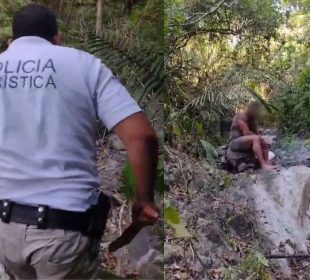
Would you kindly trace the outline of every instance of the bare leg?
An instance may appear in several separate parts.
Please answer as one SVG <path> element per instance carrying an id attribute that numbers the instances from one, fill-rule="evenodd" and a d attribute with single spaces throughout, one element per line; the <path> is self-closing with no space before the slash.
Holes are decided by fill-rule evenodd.
<path id="1" fill-rule="evenodd" d="M 259 162 L 262 169 L 271 170 L 272 170 L 275 168 L 267 162 L 264 155 L 264 151 L 261 144 L 260 138 L 254 138 L 253 141 L 252 145 L 252 149 L 255 154 L 257 157 Z"/>
<path id="2" fill-rule="evenodd" d="M 265 158 L 266 156 L 266 151 L 263 150 L 261 139 L 258 135 L 249 135 L 247 136 L 242 136 L 234 140 L 233 150 L 240 151 L 246 151 L 253 150 L 253 151 L 258 159 L 261 168 L 268 170 L 273 170 L 275 167 L 269 164 L 268 163 Z M 268 157 L 268 149 L 267 151 L 267 159 Z"/>
<path id="3" fill-rule="evenodd" d="M 262 147 L 264 160 L 269 164 L 270 164 L 269 159 L 268 150 L 268 146 L 265 142 L 263 138 L 261 138 L 261 145 Z"/>

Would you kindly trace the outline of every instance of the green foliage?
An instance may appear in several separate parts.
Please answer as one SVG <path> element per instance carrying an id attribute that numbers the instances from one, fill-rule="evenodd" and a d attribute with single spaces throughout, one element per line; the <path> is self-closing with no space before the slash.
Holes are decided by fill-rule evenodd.
<path id="1" fill-rule="evenodd" d="M 163 49 L 164 43 L 164 32 L 163 25 L 164 17 L 163 0 L 154 0 L 152 1 L 145 1 L 138 5 L 134 8 L 130 16 L 130 20 L 134 27 L 135 32 L 138 34 L 140 38 L 148 38 L 148 40 L 153 46 L 156 50 L 158 48 Z"/>
<path id="2" fill-rule="evenodd" d="M 270 97 L 263 92 L 248 88 L 246 82 L 250 80 L 255 82 L 257 89 L 263 89 L 265 84 L 269 85 L 275 71 L 261 71 L 261 64 L 266 65 L 267 53 L 271 47 L 270 42 L 276 35 L 282 21 L 282 15 L 273 0 L 237 1 L 165 1 L 166 17 L 166 43 L 167 47 L 166 82 L 168 94 L 165 99 L 166 133 L 166 140 L 172 145 L 180 145 L 190 152 L 200 155 L 194 145 L 201 140 L 217 145 L 222 143 L 225 132 L 220 130 L 221 124 L 225 118 L 232 118 L 236 110 L 239 110 L 253 97 L 261 101 L 268 111 L 273 111 L 272 104 L 266 100 Z M 201 123 L 206 133 L 203 137 L 198 137 L 195 128 L 195 123 Z"/>
<path id="3" fill-rule="evenodd" d="M 218 157 L 217 153 L 215 149 L 211 144 L 204 140 L 200 140 L 201 145 L 202 147 L 202 151 L 200 155 L 200 158 L 203 158 L 211 164 L 214 164 L 217 157 Z"/>
<path id="4" fill-rule="evenodd" d="M 155 184 L 155 189 L 158 193 L 163 194 L 165 190 L 164 173 L 165 175 L 165 165 L 164 161 L 163 156 L 160 156 L 158 164 L 157 173 L 157 178 Z"/>
<path id="5" fill-rule="evenodd" d="M 120 192 L 124 194 L 127 199 L 132 200 L 135 198 L 135 179 L 131 168 L 128 162 L 126 162 L 123 168 L 122 173 L 121 183 Z"/>
<path id="6" fill-rule="evenodd" d="M 232 177 L 228 174 L 226 173 L 221 176 L 219 184 L 220 188 L 225 189 L 229 187 L 232 183 Z"/>
<path id="7" fill-rule="evenodd" d="M 269 267 L 269 263 L 268 261 L 264 256 L 263 254 L 258 251 L 252 249 L 244 261 L 242 263 L 240 267 L 242 271 L 247 273 L 253 277 L 250 279 L 255 279 L 260 280 L 258 279 L 267 280 L 272 280 L 272 279 L 271 275 L 265 270 Z"/>
<path id="8" fill-rule="evenodd" d="M 0 48 L 0 52 L 5 49 L 7 40 L 12 36 L 12 30 L 11 25 L 12 21 L 12 17 L 17 10 L 21 7 L 29 2 L 30 1 L 24 0 L 17 0 L 13 1 L 5 0 L 0 0 Z"/>
<path id="9" fill-rule="evenodd" d="M 309 150 L 310 150 L 310 139 L 306 139 L 308 140 L 305 140 L 303 144 L 306 149 Z"/>
<path id="10" fill-rule="evenodd" d="M 178 210 L 170 206 L 170 202 L 166 200 L 165 199 L 164 214 L 164 220 L 167 225 L 171 228 L 173 229 L 175 238 L 191 238 L 192 236 L 181 222 L 180 214 L 179 214 Z"/>
<path id="11" fill-rule="evenodd" d="M 273 279 L 270 273 L 268 272 L 269 264 L 268 260 L 264 256 L 263 254 L 256 250 L 252 249 L 245 258 L 242 262 L 238 268 L 232 267 L 226 268 L 224 274 L 225 279 L 228 280 L 251 279 L 252 280 L 271 280 Z"/>
<path id="12" fill-rule="evenodd" d="M 251 95 L 252 95 L 252 97 L 258 101 L 264 106 L 267 111 L 267 112 L 272 113 L 273 109 L 274 110 L 278 111 L 277 107 L 276 107 L 269 103 L 257 92 L 256 91 L 256 86 L 254 85 L 253 84 L 251 88 L 251 86 L 246 87 Z"/>
<path id="13" fill-rule="evenodd" d="M 284 133 L 288 134 L 301 133 L 309 133 L 310 121 L 310 84 L 305 87 L 301 88 L 296 88 L 290 89 L 280 94 L 274 102 L 280 110 L 274 117 L 279 124 L 282 128 Z"/>
<path id="14" fill-rule="evenodd" d="M 238 280 L 240 279 L 239 274 L 239 270 L 235 268 L 229 267 L 225 269 L 224 274 L 224 279 L 227 280 Z"/>
<path id="15" fill-rule="evenodd" d="M 135 184 L 135 178 L 130 165 L 127 161 L 124 166 L 122 171 L 121 182 L 120 192 L 124 194 L 125 197 L 129 200 L 134 200 L 135 196 L 136 185 Z M 164 177 L 164 161 L 162 155 L 159 159 L 158 167 L 157 172 L 157 176 L 154 188 L 156 193 L 163 194 L 165 190 Z"/>
<path id="16" fill-rule="evenodd" d="M 299 144 L 298 144 L 296 140 L 295 142 L 294 135 L 290 133 L 287 133 L 283 135 L 280 142 L 281 144 L 286 150 L 291 151 L 295 149 Z"/>
<path id="17" fill-rule="evenodd" d="M 201 140 L 217 145 L 227 141 L 225 131 L 220 130 L 224 119 L 231 119 L 236 111 L 240 111 L 251 98 L 261 102 L 268 113 L 265 124 L 276 125 L 288 133 L 309 133 L 309 64 L 310 58 L 309 33 L 310 6 L 301 0 L 292 0 L 285 3 L 273 0 L 207 1 L 171 0 L 165 1 L 166 17 L 165 25 L 167 50 L 166 81 L 168 94 L 165 99 L 166 133 L 166 140 L 170 145 L 180 146 L 187 151 L 197 155 L 201 155 L 198 147 Z M 195 123 L 202 124 L 205 133 L 202 137 L 198 135 Z"/>
<path id="18" fill-rule="evenodd" d="M 88 51 L 102 58 L 103 62 L 109 66 L 112 70 L 123 82 L 139 103 L 150 94 L 152 93 L 156 96 L 162 95 L 163 90 L 163 84 L 164 80 L 163 75 L 163 57 L 159 54 L 146 49 L 143 49 L 138 45 L 131 38 L 127 38 L 126 35 L 119 30 L 117 32 L 106 30 L 101 38 L 95 37 L 90 38 L 86 43 Z"/>
<path id="19" fill-rule="evenodd" d="M 164 78 L 162 69 L 164 61 L 161 53 L 154 50 L 149 49 L 142 46 L 131 37 L 126 36 L 126 32 L 110 30 L 106 30 L 101 37 L 91 37 L 83 43 L 85 49 L 94 54 L 102 58 L 103 62 L 123 81 L 126 87 L 139 103 L 146 104 L 152 94 L 154 98 L 158 98 L 162 95 L 163 91 Z"/>
<path id="20" fill-rule="evenodd" d="M 170 207 L 166 207 L 165 210 L 165 221 L 170 223 L 171 224 L 178 224 L 180 223 L 180 219 L 179 212 L 174 208 Z"/>

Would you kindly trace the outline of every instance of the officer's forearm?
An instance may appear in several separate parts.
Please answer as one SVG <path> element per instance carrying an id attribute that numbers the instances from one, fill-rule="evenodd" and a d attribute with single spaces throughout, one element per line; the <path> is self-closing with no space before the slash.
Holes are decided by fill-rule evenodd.
<path id="1" fill-rule="evenodd" d="M 155 133 L 148 135 L 142 135 L 132 138 L 127 144 L 127 151 L 129 162 L 133 171 L 135 177 L 136 183 L 136 199 L 140 200 L 153 201 L 154 197 L 154 186 L 156 178 L 158 157 L 158 141 Z"/>
<path id="2" fill-rule="evenodd" d="M 154 186 L 156 177 L 158 156 L 158 142 L 156 134 L 154 130 L 145 115 L 141 111 L 125 119 L 115 126 L 114 131 L 121 139 L 123 142 L 127 151 L 128 158 L 136 181 L 136 198 L 139 200 L 153 200 L 154 194 Z"/>

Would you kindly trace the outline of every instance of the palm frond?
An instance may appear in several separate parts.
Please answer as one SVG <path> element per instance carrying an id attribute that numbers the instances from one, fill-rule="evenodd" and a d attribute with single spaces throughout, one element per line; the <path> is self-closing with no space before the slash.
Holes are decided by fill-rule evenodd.
<path id="1" fill-rule="evenodd" d="M 105 30 L 100 37 L 92 35 L 89 36 L 86 42 L 84 42 L 83 48 L 102 59 L 103 61 L 124 84 L 129 91 L 139 104 L 146 107 L 148 98 L 152 95 L 162 95 L 164 88 L 164 73 L 163 75 L 164 59 L 163 52 L 160 50 L 148 49 L 147 46 L 142 46 L 139 41 L 127 33 L 120 30 Z"/>

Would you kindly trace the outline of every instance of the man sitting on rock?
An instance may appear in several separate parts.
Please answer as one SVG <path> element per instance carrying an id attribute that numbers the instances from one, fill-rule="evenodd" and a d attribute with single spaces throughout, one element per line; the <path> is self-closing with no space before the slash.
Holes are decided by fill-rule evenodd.
<path id="1" fill-rule="evenodd" d="M 250 101 L 243 113 L 237 113 L 233 120 L 230 131 L 229 142 L 229 146 L 232 151 L 237 152 L 248 152 L 253 151 L 257 158 L 261 168 L 267 170 L 271 170 L 275 169 L 275 166 L 271 165 L 268 159 L 268 146 L 265 141 L 263 137 L 260 135 L 257 127 L 257 123 L 261 116 L 262 112 L 262 105 L 257 101 Z"/>

